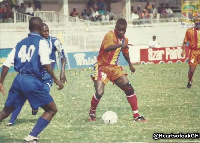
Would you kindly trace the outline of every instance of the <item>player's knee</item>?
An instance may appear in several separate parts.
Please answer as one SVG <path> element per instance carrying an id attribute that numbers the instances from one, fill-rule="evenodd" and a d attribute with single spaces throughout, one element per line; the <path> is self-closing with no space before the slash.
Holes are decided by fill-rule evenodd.
<path id="1" fill-rule="evenodd" d="M 53 109 L 49 111 L 51 115 L 52 113 L 53 117 L 57 112 L 59 110 L 57 108 L 53 108 Z"/>
<path id="2" fill-rule="evenodd" d="M 125 93 L 127 95 L 132 95 L 134 92 L 134 90 L 131 84 L 130 83 L 131 82 L 126 83 L 122 88 L 122 89 Z"/>
<path id="3" fill-rule="evenodd" d="M 101 99 L 101 98 L 104 93 L 104 91 L 99 91 L 98 93 L 97 91 L 95 95 L 97 99 Z"/>

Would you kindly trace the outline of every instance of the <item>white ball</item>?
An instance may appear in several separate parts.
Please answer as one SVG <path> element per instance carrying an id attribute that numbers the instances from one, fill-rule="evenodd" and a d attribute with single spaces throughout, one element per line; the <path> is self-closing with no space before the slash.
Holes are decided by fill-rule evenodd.
<path id="1" fill-rule="evenodd" d="M 112 111 L 106 111 L 102 116 L 102 118 L 105 124 L 112 124 L 117 123 L 118 117 L 116 113 Z"/>

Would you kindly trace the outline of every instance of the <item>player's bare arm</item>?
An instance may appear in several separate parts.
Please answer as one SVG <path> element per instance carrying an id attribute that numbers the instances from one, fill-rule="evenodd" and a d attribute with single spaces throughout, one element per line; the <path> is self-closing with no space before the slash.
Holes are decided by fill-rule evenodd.
<path id="1" fill-rule="evenodd" d="M 116 49 L 121 47 L 123 49 L 124 48 L 128 48 L 128 44 L 127 44 L 121 43 L 123 44 L 119 44 L 111 45 L 106 48 L 105 49 L 106 52 L 112 51 Z"/>
<path id="2" fill-rule="evenodd" d="M 65 74 L 65 68 L 66 62 L 66 58 L 61 58 L 61 63 L 62 65 L 60 75 L 60 81 L 63 83 L 67 82 Z"/>
<path id="3" fill-rule="evenodd" d="M 4 66 L 3 66 L 1 74 L 0 85 L 0 90 L 3 94 L 4 96 L 5 94 L 3 83 L 8 72 L 9 68 L 10 67 Z"/>
<path id="4" fill-rule="evenodd" d="M 135 71 L 135 69 L 130 60 L 130 58 L 129 53 L 123 53 L 123 55 L 125 59 L 128 63 L 129 65 L 129 69 L 132 70 L 130 71 L 134 73 Z"/>
<path id="5" fill-rule="evenodd" d="M 59 86 L 58 89 L 59 90 L 63 89 L 64 86 L 61 81 L 59 81 L 56 77 L 52 68 L 50 64 L 46 64 L 48 65 L 44 65 L 44 67 L 54 80 L 54 83 L 57 83 L 55 84 Z"/>
<path id="6" fill-rule="evenodd" d="M 185 41 L 182 46 L 182 51 L 181 56 L 184 57 L 186 53 L 185 49 L 186 45 Z"/>

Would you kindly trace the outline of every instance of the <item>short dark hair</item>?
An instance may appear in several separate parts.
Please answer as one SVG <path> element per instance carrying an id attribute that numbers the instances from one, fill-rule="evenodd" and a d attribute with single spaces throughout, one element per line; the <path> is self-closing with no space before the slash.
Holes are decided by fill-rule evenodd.
<path id="1" fill-rule="evenodd" d="M 42 26 L 47 26 L 47 27 L 49 26 L 45 23 L 42 23 Z"/>
<path id="2" fill-rule="evenodd" d="M 127 23 L 125 19 L 123 18 L 121 18 L 117 20 L 116 26 L 120 25 L 127 26 Z"/>
<path id="3" fill-rule="evenodd" d="M 37 17 L 32 17 L 29 21 L 29 29 L 32 33 L 32 31 L 41 30 L 41 27 L 43 22 L 41 18 Z"/>

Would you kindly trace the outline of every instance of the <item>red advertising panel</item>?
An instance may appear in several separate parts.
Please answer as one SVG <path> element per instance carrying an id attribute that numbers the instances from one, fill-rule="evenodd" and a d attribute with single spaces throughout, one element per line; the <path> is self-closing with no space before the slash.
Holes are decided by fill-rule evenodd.
<path id="1" fill-rule="evenodd" d="M 187 62 L 188 58 L 188 48 L 186 48 L 186 54 L 183 58 L 181 55 L 182 51 L 182 47 L 180 46 L 178 47 L 176 47 L 156 48 L 140 49 L 140 64 L 155 64 L 170 63 Z"/>

